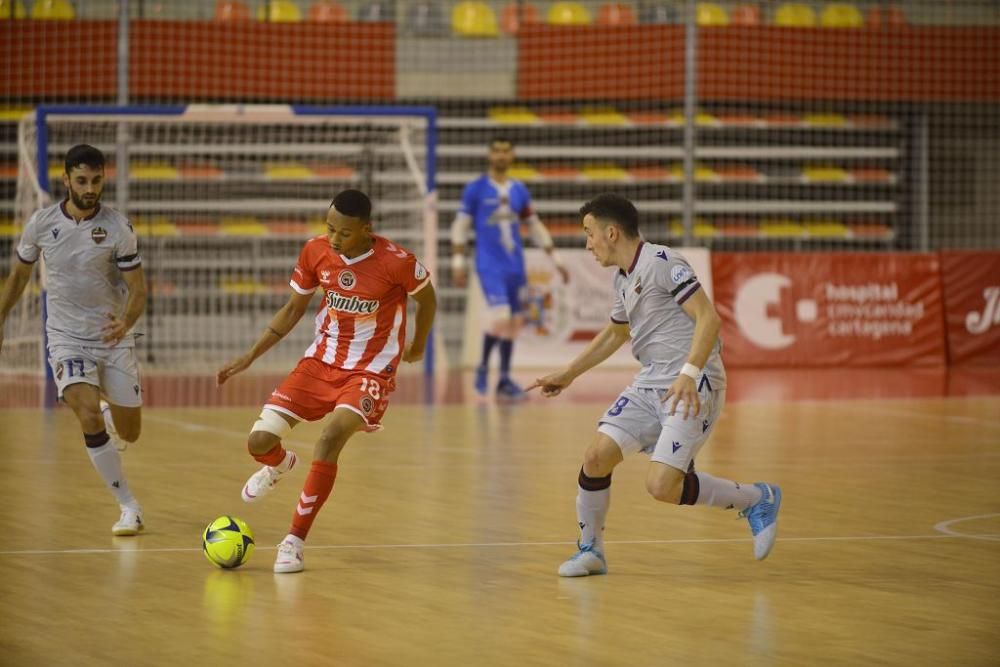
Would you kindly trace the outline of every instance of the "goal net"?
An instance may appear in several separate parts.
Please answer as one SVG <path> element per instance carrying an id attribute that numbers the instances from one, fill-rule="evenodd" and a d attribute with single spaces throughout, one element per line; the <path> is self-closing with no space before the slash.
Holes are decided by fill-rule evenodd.
<path id="1" fill-rule="evenodd" d="M 362 189 L 373 199 L 374 230 L 417 254 L 432 273 L 435 269 L 436 223 L 433 194 L 434 154 L 434 112 L 420 107 L 319 108 L 280 106 L 210 106 L 172 107 L 40 107 L 21 121 L 18 134 L 19 158 L 15 224 L 23 224 L 34 210 L 65 197 L 62 175 L 65 152 L 76 143 L 90 143 L 103 151 L 108 162 L 102 202 L 126 214 L 136 231 L 149 290 L 147 312 L 135 328 L 144 370 L 206 374 L 249 348 L 289 295 L 288 279 L 302 245 L 311 236 L 325 232 L 325 216 L 334 194 L 347 187 Z M 38 374 L 44 371 L 44 284 L 35 282 L 10 317 L 1 365 L 7 373 Z M 311 322 L 302 322 L 277 346 L 255 363 L 254 370 L 288 370 L 314 338 Z"/>

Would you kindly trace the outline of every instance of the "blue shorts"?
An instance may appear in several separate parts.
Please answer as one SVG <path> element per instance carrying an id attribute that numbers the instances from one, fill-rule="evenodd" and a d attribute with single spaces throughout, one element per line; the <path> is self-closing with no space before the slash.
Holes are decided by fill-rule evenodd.
<path id="1" fill-rule="evenodd" d="M 526 275 L 522 273 L 478 272 L 479 278 L 488 307 L 493 307 L 509 305 L 512 316 L 523 311 L 521 292 L 527 283 Z"/>

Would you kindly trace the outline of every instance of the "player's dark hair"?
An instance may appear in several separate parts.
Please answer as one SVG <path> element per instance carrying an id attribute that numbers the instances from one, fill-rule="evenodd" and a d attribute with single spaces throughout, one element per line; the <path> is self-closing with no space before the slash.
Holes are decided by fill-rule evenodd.
<path id="1" fill-rule="evenodd" d="M 592 215 L 599 220 L 616 224 L 628 238 L 636 238 L 639 234 L 639 215 L 637 209 L 629 199 L 614 193 L 601 193 L 583 205 L 580 209 L 581 216 Z"/>
<path id="2" fill-rule="evenodd" d="M 92 146 L 85 144 L 79 144 L 71 148 L 66 155 L 64 165 L 66 174 L 70 173 L 72 169 L 82 166 L 86 166 L 95 169 L 103 169 L 105 166 L 105 158 L 102 152 L 98 149 Z"/>
<path id="3" fill-rule="evenodd" d="M 500 143 L 508 144 L 512 148 L 514 148 L 514 143 L 509 137 L 501 135 L 495 135 L 490 138 L 489 147 L 492 148 L 495 144 Z"/>
<path id="4" fill-rule="evenodd" d="M 365 222 L 369 222 L 371 217 L 372 204 L 368 196 L 359 190 L 349 189 L 341 192 L 335 196 L 331 204 L 338 212 L 345 216 L 359 219 Z"/>

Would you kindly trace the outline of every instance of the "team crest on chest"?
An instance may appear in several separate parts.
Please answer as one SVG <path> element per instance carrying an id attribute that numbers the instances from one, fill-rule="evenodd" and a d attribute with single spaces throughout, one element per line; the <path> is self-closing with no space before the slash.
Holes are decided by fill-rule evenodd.
<path id="1" fill-rule="evenodd" d="M 100 244 L 104 242 L 108 235 L 106 230 L 99 226 L 92 229 L 91 235 L 92 239 L 96 244 Z"/>
<path id="2" fill-rule="evenodd" d="M 349 270 L 343 270 L 338 275 L 338 283 L 341 288 L 348 290 L 353 289 L 357 282 L 357 278 L 353 272 Z"/>

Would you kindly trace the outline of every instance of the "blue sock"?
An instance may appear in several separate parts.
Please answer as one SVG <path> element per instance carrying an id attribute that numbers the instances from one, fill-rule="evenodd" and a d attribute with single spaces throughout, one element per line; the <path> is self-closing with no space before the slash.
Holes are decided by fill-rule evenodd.
<path id="1" fill-rule="evenodd" d="M 490 334 L 484 334 L 482 354 L 481 366 L 485 368 L 489 366 L 489 358 L 493 348 L 500 340 L 499 338 Z"/>
<path id="2" fill-rule="evenodd" d="M 500 378 L 504 379 L 509 377 L 512 353 L 513 349 L 513 340 L 509 339 L 501 339 L 499 343 L 500 355 Z"/>

